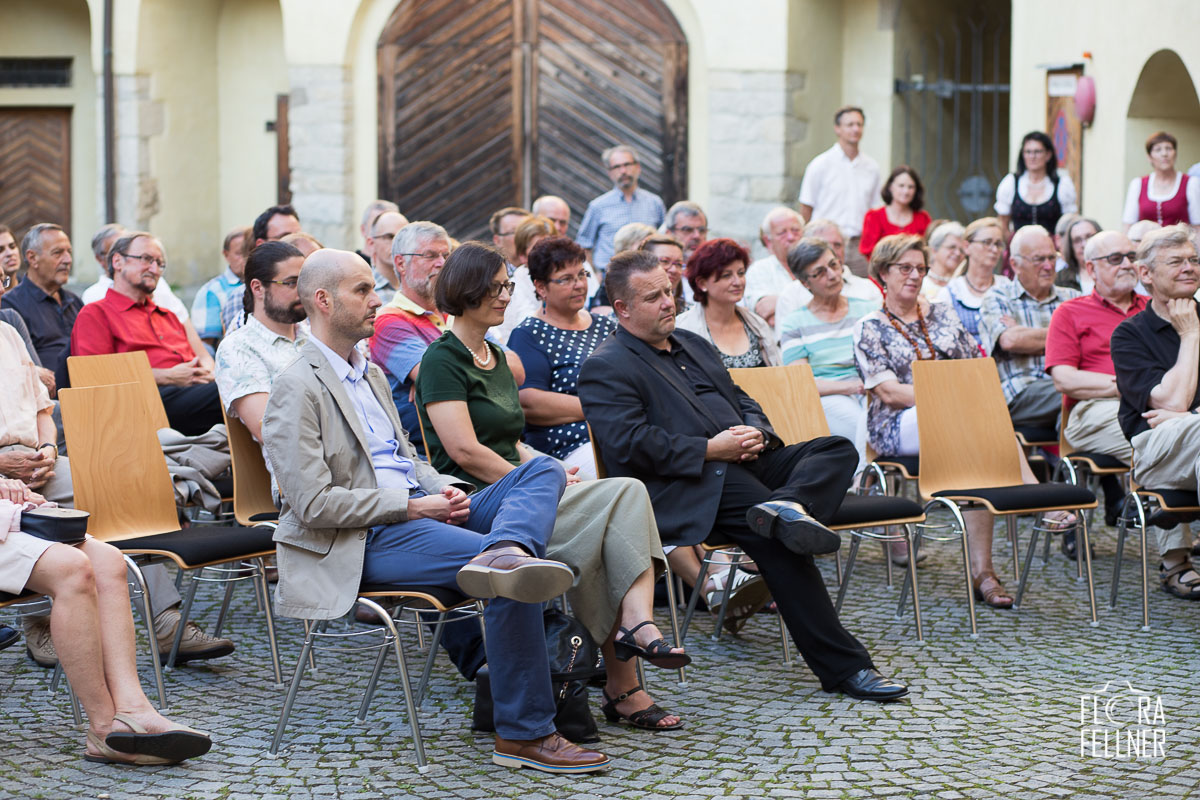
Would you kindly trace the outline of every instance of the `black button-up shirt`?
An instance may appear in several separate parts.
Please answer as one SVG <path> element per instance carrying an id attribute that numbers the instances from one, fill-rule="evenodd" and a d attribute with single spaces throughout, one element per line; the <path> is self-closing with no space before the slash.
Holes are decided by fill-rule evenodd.
<path id="1" fill-rule="evenodd" d="M 668 368 L 676 370 L 684 377 L 685 381 L 693 390 L 697 398 L 721 426 L 708 435 L 712 436 L 729 427 L 745 424 L 738 411 L 718 390 L 712 381 L 700 366 L 674 338 L 669 337 L 670 350 L 655 350 L 658 356 L 669 364 Z"/>
<path id="2" fill-rule="evenodd" d="M 2 307 L 15 309 L 24 320 L 43 366 L 57 373 L 69 354 L 70 338 L 76 318 L 83 304 L 79 297 L 63 288 L 60 292 L 62 299 L 61 304 L 26 277 L 19 285 L 6 293 L 0 301 Z"/>
<path id="3" fill-rule="evenodd" d="M 1120 395 L 1118 419 L 1123 432 L 1128 439 L 1150 429 L 1150 424 L 1141 415 L 1150 409 L 1150 393 L 1161 381 L 1166 372 L 1176 365 L 1181 340 L 1170 322 L 1157 314 L 1151 303 L 1144 310 L 1121 323 L 1114 331 L 1110 342 L 1112 359 Z M 1195 408 L 1200 404 L 1200 384 L 1188 407 Z"/>

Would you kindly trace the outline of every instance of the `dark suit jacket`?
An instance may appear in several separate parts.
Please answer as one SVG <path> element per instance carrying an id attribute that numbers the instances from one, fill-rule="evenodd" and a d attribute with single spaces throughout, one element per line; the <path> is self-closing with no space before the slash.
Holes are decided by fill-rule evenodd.
<path id="1" fill-rule="evenodd" d="M 686 380 L 651 347 L 620 327 L 583 362 L 578 382 L 578 394 L 608 475 L 642 479 L 651 496 L 662 542 L 673 546 L 703 542 L 713 527 L 729 464 L 705 460 L 707 440 L 724 429 L 697 398 Z M 672 336 L 672 346 L 681 347 L 700 365 L 715 387 L 739 411 L 744 424 L 763 429 L 768 448 L 782 444 L 759 405 L 731 381 L 716 349 L 699 335 L 677 330 Z"/>

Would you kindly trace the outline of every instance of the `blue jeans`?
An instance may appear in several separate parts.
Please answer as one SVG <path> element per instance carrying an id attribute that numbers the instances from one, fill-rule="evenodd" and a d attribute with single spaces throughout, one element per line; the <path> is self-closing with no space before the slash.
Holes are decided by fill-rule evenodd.
<path id="1" fill-rule="evenodd" d="M 461 566 L 484 550 L 502 541 L 515 542 L 537 557 L 544 557 L 554 524 L 557 506 L 565 487 L 565 473 L 558 463 L 544 455 L 525 463 L 495 483 L 471 496 L 469 520 L 461 527 L 424 519 L 372 529 L 367 537 L 362 583 L 432 585 L 458 590 L 456 575 Z M 497 734 L 506 739 L 535 739 L 554 733 L 555 704 L 551 686 L 541 606 L 497 597 L 488 603 L 484 615 L 488 633 L 486 645 L 494 705 L 494 720 Z M 468 624 L 449 625 L 446 630 L 460 629 L 451 634 L 447 647 L 463 644 L 462 638 L 478 638 L 478 630 Z"/>

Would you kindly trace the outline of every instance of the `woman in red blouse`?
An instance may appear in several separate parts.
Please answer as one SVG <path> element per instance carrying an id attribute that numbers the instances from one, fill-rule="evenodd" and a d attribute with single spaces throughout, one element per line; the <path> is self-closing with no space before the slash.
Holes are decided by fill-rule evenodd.
<path id="1" fill-rule="evenodd" d="M 902 233 L 923 236 L 931 221 L 930 215 L 923 208 L 923 186 L 917 173 L 911 166 L 901 165 L 891 172 L 881 192 L 885 205 L 867 212 L 863 221 L 859 249 L 868 260 L 877 242 L 883 237 Z"/>

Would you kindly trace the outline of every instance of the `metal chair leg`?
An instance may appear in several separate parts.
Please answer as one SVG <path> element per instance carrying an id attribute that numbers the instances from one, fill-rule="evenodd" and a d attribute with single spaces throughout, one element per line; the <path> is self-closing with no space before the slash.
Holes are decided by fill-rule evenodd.
<path id="1" fill-rule="evenodd" d="M 135 579 L 136 591 L 140 599 L 139 608 L 146 631 L 155 683 L 160 703 L 159 712 L 165 712 L 168 708 L 159 649 L 153 623 L 154 617 L 154 611 L 145 580 L 140 568 L 134 560 L 126 555 L 124 559 L 127 567 L 127 572 L 131 573 Z"/>
<path id="2" fill-rule="evenodd" d="M 273 673 L 276 688 L 282 688 L 283 682 L 278 645 L 272 609 L 269 596 L 269 585 L 266 578 L 266 568 L 263 558 L 256 559 L 257 573 L 253 581 L 256 587 L 256 596 L 261 590 L 261 599 L 267 630 L 268 639 L 272 660 Z"/>
<path id="3" fill-rule="evenodd" d="M 1018 589 L 1012 607 L 1014 611 L 1019 610 L 1031 566 L 1039 535 L 1044 533 L 1038 529 L 1038 521 L 1036 517 L 1033 524 L 1029 546 L 1026 553 L 1024 571 L 1020 573 L 1020 577 L 1018 581 Z M 1007 519 L 1015 521 L 1015 515 L 1011 515 Z"/>
<path id="4" fill-rule="evenodd" d="M 680 632 L 677 607 L 677 599 L 675 577 L 667 561 L 663 559 L 666 565 L 665 578 L 668 600 L 669 614 L 673 639 L 677 646 L 681 646 Z M 678 672 L 678 680 L 681 686 L 686 685 L 685 667 L 679 667 Z"/>
<path id="5" fill-rule="evenodd" d="M 886 572 L 886 585 L 888 589 L 894 588 L 893 564 L 891 558 L 891 553 L 890 542 L 880 541 L 883 550 Z"/>
<path id="6" fill-rule="evenodd" d="M 739 565 L 740 557 L 735 557 L 735 560 L 731 561 L 729 567 L 726 577 L 725 587 L 722 593 L 722 599 L 719 607 L 718 616 L 712 637 L 713 641 L 718 641 L 722 635 L 724 622 L 726 617 L 729 606 L 729 601 Z"/>
<path id="7" fill-rule="evenodd" d="M 1124 548 L 1128 527 L 1130 504 L 1136 502 L 1140 505 L 1140 501 L 1132 493 L 1126 496 L 1122 507 L 1121 516 L 1118 522 L 1118 533 L 1111 585 L 1110 600 L 1110 609 L 1116 609 L 1119 581 L 1122 565 Z"/>
<path id="8" fill-rule="evenodd" d="M 682 646 L 695 611 L 702 588 L 705 584 L 710 566 L 706 560 L 702 560 L 700 566 L 700 570 L 698 574 L 688 602 L 683 623 L 678 641 Z"/>
<path id="9" fill-rule="evenodd" d="M 268 751 L 271 756 L 277 756 L 286 725 L 291 713 L 300 683 L 309 664 L 313 646 L 313 640 L 316 635 L 316 625 L 310 620 L 305 620 L 305 636 L 303 646 L 288 690 L 277 727 Z"/>
<path id="10" fill-rule="evenodd" d="M 436 660 L 438 643 L 440 643 L 446 622 L 446 612 L 440 612 L 436 621 L 429 648 L 424 662 L 418 687 L 416 703 L 418 707 L 423 705 L 427 688 L 431 677 L 433 666 Z M 418 612 L 417 617 L 421 618 Z"/>
<path id="11" fill-rule="evenodd" d="M 782 614 L 778 612 L 777 616 L 780 630 L 781 644 L 783 652 L 785 665 L 791 667 L 793 664 L 789 641 L 789 632 L 786 627 Z"/>
<path id="12" fill-rule="evenodd" d="M 190 582 L 180 610 L 180 619 L 177 625 L 170 652 L 167 661 L 166 667 L 169 671 L 174 669 L 186 626 L 199 584 L 195 578 L 199 576 L 194 576 Z M 202 568 L 199 574 L 203 574 Z"/>
<path id="13" fill-rule="evenodd" d="M 907 583 L 911 584 L 913 596 L 913 606 L 918 643 L 924 643 L 922 621 L 921 616 L 916 568 L 919 552 L 916 538 L 913 533 L 911 525 L 905 524 L 904 529 L 909 554 Z"/>
<path id="14" fill-rule="evenodd" d="M 219 609 L 217 619 L 213 629 L 213 636 L 219 637 L 221 633 L 230 604 L 234 588 L 234 581 L 226 581 L 222 603 Z M 261 602 L 257 597 L 258 591 L 256 586 L 255 592 L 257 601 Z"/>
<path id="15" fill-rule="evenodd" d="M 1138 506 L 1139 523 L 1141 534 L 1141 570 L 1143 623 L 1142 630 L 1149 631 L 1150 627 L 1148 596 L 1149 584 L 1148 572 L 1150 567 L 1148 551 L 1148 541 L 1149 535 L 1144 507 L 1139 501 Z"/>
<path id="16" fill-rule="evenodd" d="M 381 626 L 379 630 L 385 638 L 378 651 L 375 662 L 354 721 L 359 724 L 365 723 L 367 711 L 376 689 L 388 652 L 388 647 L 387 634 Z"/>
<path id="17" fill-rule="evenodd" d="M 1021 578 L 1021 573 L 1019 561 L 1020 556 L 1019 549 L 1019 540 L 1017 526 L 1017 519 L 1015 515 L 1007 515 L 1006 520 L 1007 530 L 1013 553 L 1013 562 L 1014 578 L 1019 582 Z"/>
<path id="18" fill-rule="evenodd" d="M 839 585 L 838 593 L 835 604 L 835 611 L 840 614 L 842 605 L 848 586 L 856 560 L 861 541 L 860 536 L 852 535 L 851 538 L 850 548 L 845 569 L 844 575 Z"/>
<path id="19" fill-rule="evenodd" d="M 1089 541 L 1088 523 L 1086 515 L 1077 515 L 1077 539 L 1082 540 L 1082 556 L 1077 562 L 1082 564 L 1086 561 L 1086 576 L 1088 588 L 1090 613 L 1092 627 L 1098 627 L 1098 621 L 1092 567 L 1092 562 Z"/>
<path id="20" fill-rule="evenodd" d="M 931 507 L 935 505 L 941 505 L 949 511 L 961 536 L 963 554 L 964 574 L 971 631 L 970 635 L 972 639 L 978 638 L 974 588 L 970 565 L 970 546 L 964 519 L 958 504 L 948 499 L 935 497 L 924 506 L 927 516 Z"/>
<path id="21" fill-rule="evenodd" d="M 377 603 L 365 598 L 359 598 L 359 601 L 374 609 L 383 620 L 385 626 L 388 630 L 397 657 L 399 674 L 406 708 L 414 741 L 418 773 L 426 773 L 429 769 L 425 755 L 421 733 L 405 658 L 399 635 L 394 622 Z"/>

